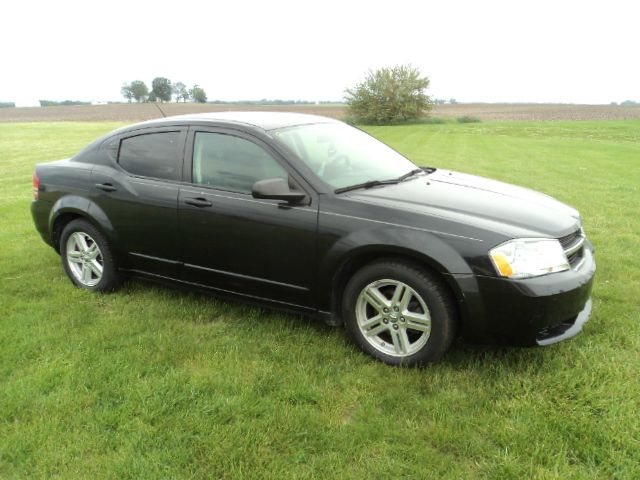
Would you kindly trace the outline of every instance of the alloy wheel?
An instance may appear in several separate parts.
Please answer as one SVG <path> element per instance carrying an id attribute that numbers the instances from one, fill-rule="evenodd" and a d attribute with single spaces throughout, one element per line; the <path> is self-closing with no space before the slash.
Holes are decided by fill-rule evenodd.
<path id="1" fill-rule="evenodd" d="M 407 357 L 421 350 L 429 339 L 431 331 L 431 317 L 425 301 L 415 290 L 405 283 L 391 279 L 382 279 L 371 283 L 363 288 L 358 297 L 356 304 L 356 319 L 359 328 L 366 341 L 379 351 L 388 355 L 399 357 Z"/>
<path id="2" fill-rule="evenodd" d="M 69 268 L 76 280 L 84 286 L 89 287 L 96 286 L 102 278 L 104 267 L 104 262 L 101 250 L 93 238 L 85 232 L 74 232 L 69 236 L 66 246 L 66 258 Z"/>

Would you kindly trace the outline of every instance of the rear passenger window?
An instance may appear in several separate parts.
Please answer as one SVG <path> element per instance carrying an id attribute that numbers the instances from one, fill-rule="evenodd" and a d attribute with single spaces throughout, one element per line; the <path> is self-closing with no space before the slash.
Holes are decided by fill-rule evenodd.
<path id="1" fill-rule="evenodd" d="M 170 180 L 178 180 L 181 176 L 183 144 L 179 140 L 182 132 L 161 132 L 140 135 L 123 139 L 120 145 L 118 160 L 121 167 L 132 174 Z"/>
<path id="2" fill-rule="evenodd" d="M 277 177 L 287 179 L 288 175 L 284 169 L 272 156 L 259 146 L 245 139 L 226 134 L 203 132 L 197 132 L 195 136 L 193 159 L 193 182 L 225 190 L 243 193 L 251 193 L 253 184 L 259 180 L 268 179 Z"/>

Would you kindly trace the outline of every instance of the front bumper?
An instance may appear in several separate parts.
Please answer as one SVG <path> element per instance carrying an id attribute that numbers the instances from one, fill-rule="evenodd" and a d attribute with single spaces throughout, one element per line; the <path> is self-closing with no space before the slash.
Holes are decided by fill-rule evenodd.
<path id="1" fill-rule="evenodd" d="M 578 269 L 526 279 L 516 280 L 476 275 L 452 275 L 452 280 L 457 284 L 460 294 L 460 307 L 462 315 L 462 334 L 466 341 L 479 344 L 502 344 L 527 346 L 548 345 L 570 338 L 578 334 L 590 317 L 592 304 L 591 294 L 596 268 L 595 256 L 590 245 L 584 251 L 584 261 Z"/>
<path id="2" fill-rule="evenodd" d="M 592 301 L 589 297 L 583 309 L 577 316 L 573 322 L 570 320 L 555 326 L 543 329 L 536 337 L 536 343 L 541 346 L 545 346 L 560 342 L 567 339 L 571 338 L 581 332 L 584 324 L 589 320 L 592 309 Z"/>

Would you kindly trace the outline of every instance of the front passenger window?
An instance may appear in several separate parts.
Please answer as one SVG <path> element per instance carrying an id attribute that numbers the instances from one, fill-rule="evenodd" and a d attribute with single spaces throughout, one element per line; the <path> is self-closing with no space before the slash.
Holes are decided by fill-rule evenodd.
<path id="1" fill-rule="evenodd" d="M 193 182 L 198 184 L 207 185 L 224 190 L 250 194 L 254 183 L 260 180 L 278 177 L 288 179 L 287 173 L 273 157 L 262 148 L 252 142 L 242 138 L 227 134 L 206 132 L 196 132 L 194 144 L 193 163 Z"/>

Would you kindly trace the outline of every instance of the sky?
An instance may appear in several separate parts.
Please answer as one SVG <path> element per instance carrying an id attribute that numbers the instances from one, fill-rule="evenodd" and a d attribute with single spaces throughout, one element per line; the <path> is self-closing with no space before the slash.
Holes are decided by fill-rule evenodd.
<path id="1" fill-rule="evenodd" d="M 37 105 L 39 100 L 123 101 L 119 91 L 123 83 L 141 79 L 150 86 L 152 78 L 160 76 L 205 88 L 209 100 L 301 99 L 315 101 L 343 99 L 345 89 L 363 80 L 370 69 L 409 63 L 431 79 L 429 96 L 466 102 L 608 103 L 640 99 L 640 1 L 523 0 L 369 1 L 346 0 L 252 1 L 164 1 L 160 0 L 58 1 L 9 0 L 0 4 L 0 101 L 14 101 L 18 106 Z"/>

